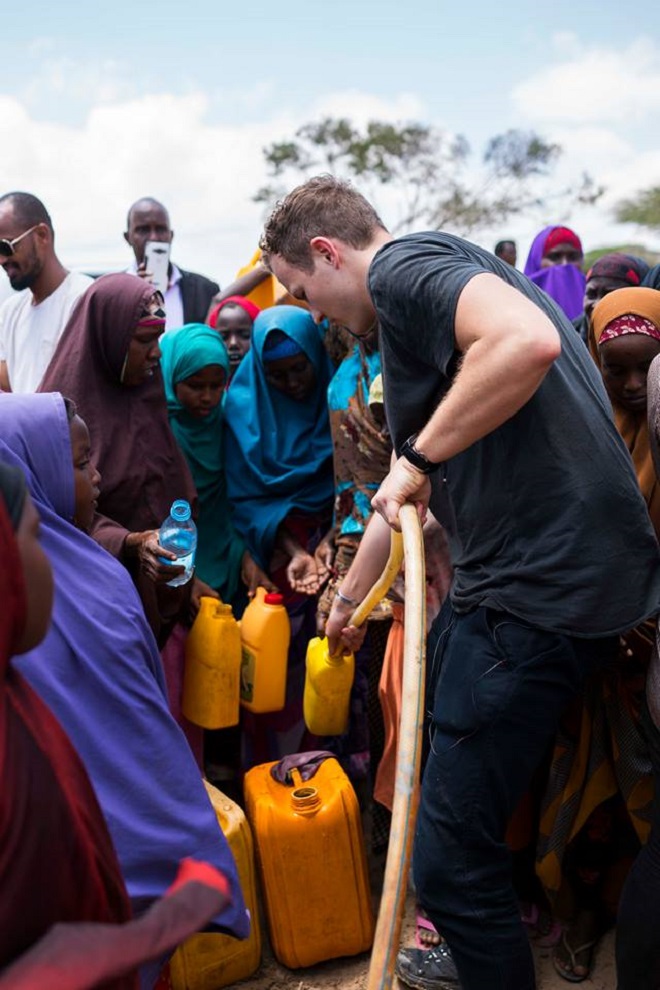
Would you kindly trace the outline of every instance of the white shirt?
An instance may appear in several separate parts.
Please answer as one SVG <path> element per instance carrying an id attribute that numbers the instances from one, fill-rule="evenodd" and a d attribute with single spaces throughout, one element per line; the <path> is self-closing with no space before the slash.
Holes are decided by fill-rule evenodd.
<path id="1" fill-rule="evenodd" d="M 19 292 L 0 305 L 0 360 L 6 361 L 11 390 L 16 393 L 35 393 L 52 358 L 75 303 L 82 294 L 94 282 L 90 277 L 78 272 L 70 272 L 56 290 L 38 304 L 34 306 L 32 292 L 28 289 Z"/>
<path id="2" fill-rule="evenodd" d="M 171 262 L 171 270 L 169 282 L 167 290 L 164 296 L 164 302 L 166 317 L 166 331 L 173 329 L 179 328 L 184 325 L 183 304 L 180 286 L 180 282 L 182 277 L 181 271 Z M 131 274 L 137 274 L 137 264 L 135 263 L 126 271 Z"/>

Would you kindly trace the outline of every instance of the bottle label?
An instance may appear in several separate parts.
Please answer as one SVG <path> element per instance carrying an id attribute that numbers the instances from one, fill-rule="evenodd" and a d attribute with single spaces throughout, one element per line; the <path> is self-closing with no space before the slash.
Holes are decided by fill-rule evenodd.
<path id="1" fill-rule="evenodd" d="M 240 689 L 240 695 L 242 700 L 249 703 L 253 702 L 256 659 L 255 654 L 242 644 L 241 668 Z"/>

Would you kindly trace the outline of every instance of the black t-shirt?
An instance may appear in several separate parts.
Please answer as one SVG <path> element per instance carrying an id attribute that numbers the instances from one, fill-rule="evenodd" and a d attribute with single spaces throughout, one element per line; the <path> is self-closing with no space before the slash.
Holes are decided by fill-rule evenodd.
<path id="1" fill-rule="evenodd" d="M 562 350 L 533 397 L 507 422 L 448 461 L 432 477 L 431 510 L 447 530 L 454 570 L 451 598 L 456 611 L 465 612 L 479 605 L 510 611 L 538 627 L 590 638 L 625 631 L 660 609 L 660 552 L 628 452 L 613 423 L 611 407 L 597 368 L 576 331 L 555 303 L 522 274 L 475 245 L 451 235 L 432 232 L 405 236 L 387 244 L 376 253 L 369 272 L 369 288 L 379 319 L 387 420 L 397 450 L 409 435 L 421 430 L 452 383 L 459 356 L 455 348 L 454 321 L 459 296 L 469 279 L 482 272 L 494 273 L 536 303 L 552 321 L 561 335 Z"/>

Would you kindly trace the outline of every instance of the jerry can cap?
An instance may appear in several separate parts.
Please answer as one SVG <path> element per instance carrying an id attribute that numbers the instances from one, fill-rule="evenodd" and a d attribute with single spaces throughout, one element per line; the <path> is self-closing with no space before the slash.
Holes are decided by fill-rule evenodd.
<path id="1" fill-rule="evenodd" d="M 279 593 L 267 593 L 264 598 L 264 602 L 267 604 L 278 605 L 283 605 L 283 595 Z"/>

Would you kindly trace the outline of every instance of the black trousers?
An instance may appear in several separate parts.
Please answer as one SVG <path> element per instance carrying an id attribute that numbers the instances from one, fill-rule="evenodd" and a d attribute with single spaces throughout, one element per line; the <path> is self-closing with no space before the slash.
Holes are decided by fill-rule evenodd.
<path id="1" fill-rule="evenodd" d="M 533 960 L 511 880 L 511 858 L 504 838 L 508 822 L 554 734 L 559 717 L 588 674 L 615 652 L 617 638 L 586 640 L 540 630 L 506 612 L 481 608 L 459 615 L 446 605 L 432 627 L 428 646 L 429 680 L 427 699 L 430 710 L 430 750 L 424 772 L 413 859 L 414 877 L 419 900 L 449 944 L 464 990 L 533 990 L 536 984 Z"/>

